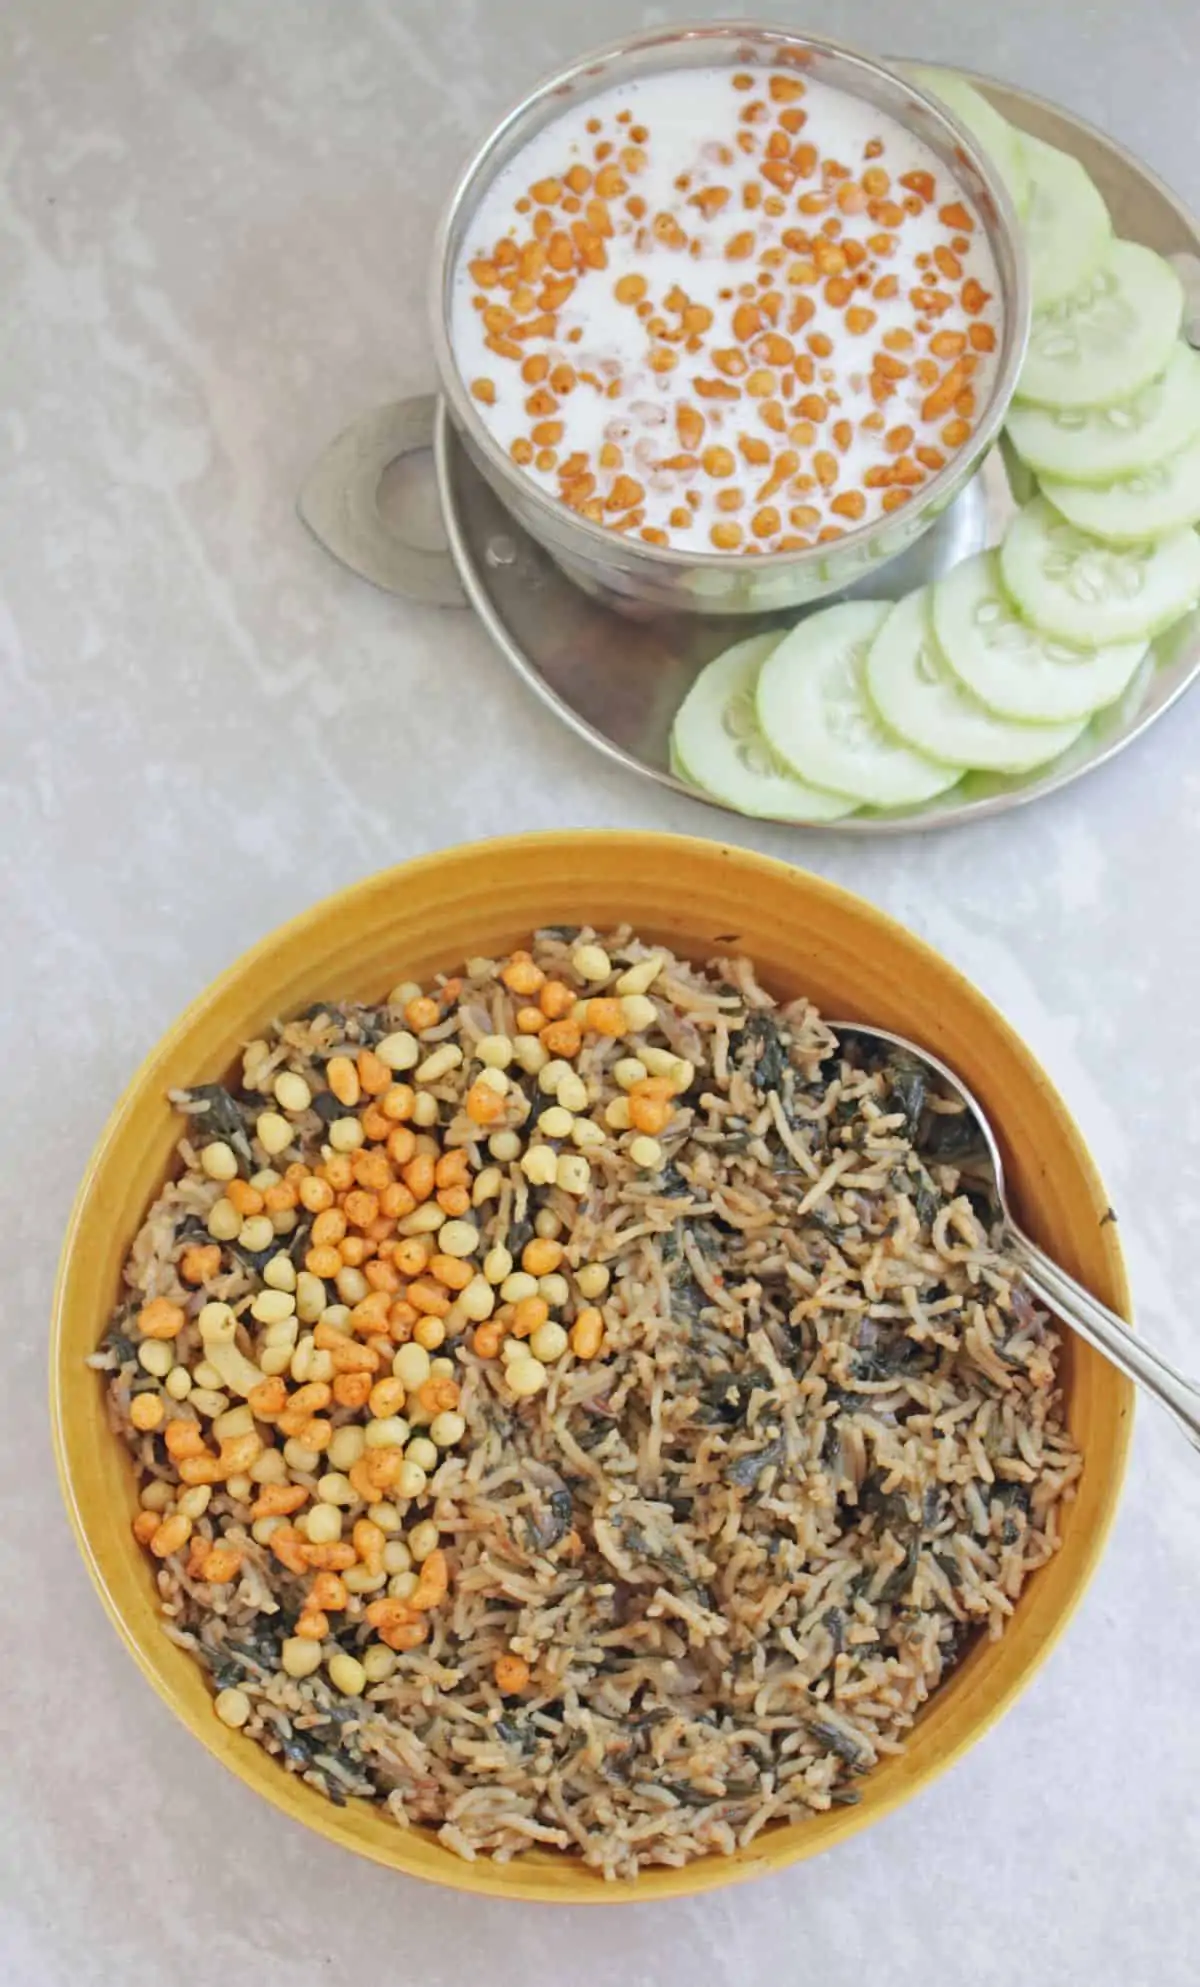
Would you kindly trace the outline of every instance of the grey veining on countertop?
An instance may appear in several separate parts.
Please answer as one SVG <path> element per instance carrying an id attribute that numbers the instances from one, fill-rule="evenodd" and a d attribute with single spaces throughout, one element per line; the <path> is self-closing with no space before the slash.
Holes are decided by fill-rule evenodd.
<path id="1" fill-rule="evenodd" d="M 99 1612 L 57 1506 L 43 1408 L 45 1323 L 58 1240 L 86 1156 L 125 1078 L 182 1005 L 247 943 L 321 893 L 415 851 L 512 828 L 631 823 L 727 836 L 735 825 L 612 769 L 564 731 L 511 678 L 465 613 L 410 609 L 361 585 L 322 555 L 292 514 L 300 477 L 330 436 L 368 406 L 428 386 L 423 288 L 434 219 L 459 161 L 499 110 L 551 64 L 668 10 L 614 0 L 603 10 L 557 0 L 8 0 L 0 15 L 0 841 L 4 864 L 3 1022 L 5 1439 L 0 1448 L 0 1978 L 14 1987 L 268 1987 L 351 1978 L 534 1987 L 566 1976 L 580 1987 L 754 1987 L 774 1981 L 844 1987 L 877 1970 L 891 1987 L 1183 1987 L 1197 1977 L 1200 1747 L 1195 1681 L 1200 1615 L 1200 1472 L 1173 1428 L 1146 1410 L 1114 1542 L 1074 1626 L 1025 1699 L 964 1763 L 917 1802 L 831 1857 L 706 1901 L 591 1915 L 493 1906 L 418 1886 L 346 1857 L 267 1810 L 195 1746 L 144 1686 Z M 1191 1238 L 1200 1197 L 1200 933 L 1200 695 L 1118 763 L 1055 801 L 951 836 L 872 846 L 745 825 L 737 839 L 808 864 L 879 902 L 942 949 L 1004 1009 L 1060 1084 L 1092 1144 L 1117 1207 L 1146 1327 L 1184 1365 L 1200 1369 Z M 767 11 L 850 40 L 993 70 L 1104 124 L 1200 206 L 1194 115 L 1200 36 L 1194 0 L 1012 0 L 1003 8 L 847 0 L 831 15 L 779 4 Z"/>

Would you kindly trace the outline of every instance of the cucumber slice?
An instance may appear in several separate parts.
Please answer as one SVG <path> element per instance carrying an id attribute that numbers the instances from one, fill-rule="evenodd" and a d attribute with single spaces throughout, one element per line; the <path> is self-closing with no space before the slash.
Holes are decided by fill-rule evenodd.
<path id="1" fill-rule="evenodd" d="M 890 735 L 878 721 L 865 686 L 866 655 L 888 614 L 887 603 L 854 600 L 813 614 L 784 637 L 762 666 L 758 680 L 757 705 L 760 727 L 773 748 L 800 776 L 877 807 L 905 806 L 931 798 L 959 780 L 961 769 L 929 760 Z"/>
<path id="2" fill-rule="evenodd" d="M 1148 647 L 1144 639 L 1096 648 L 1077 648 L 1043 635 L 1018 617 L 1002 585 L 998 556 L 987 550 L 965 560 L 939 580 L 933 590 L 932 614 L 935 639 L 954 673 L 981 702 L 1001 716 L 1046 724 L 1085 718 L 1118 699 L 1132 679 Z"/>
<path id="3" fill-rule="evenodd" d="M 1028 211 L 1031 194 L 1030 175 L 1025 155 L 1026 139 L 964 78 L 947 70 L 913 65 L 906 70 L 918 87 L 941 101 L 974 136 L 993 162 L 1005 183 L 1019 215 L 1024 216 Z"/>
<path id="4" fill-rule="evenodd" d="M 1038 481 L 1033 472 L 1014 446 L 1006 429 L 1000 436 L 998 446 L 1013 501 L 1019 507 L 1033 498 L 1038 493 Z"/>
<path id="5" fill-rule="evenodd" d="M 1104 486 L 1082 486 L 1058 479 L 1042 478 L 1042 491 L 1054 508 L 1075 525 L 1110 544 L 1127 545 L 1155 538 L 1200 520 L 1200 437 L 1165 459 Z"/>
<path id="6" fill-rule="evenodd" d="M 1022 142 L 1031 178 L 1031 198 L 1025 224 L 1034 308 L 1038 310 L 1062 300 L 1088 280 L 1102 263 L 1113 233 L 1106 204 L 1085 169 L 1074 157 L 1028 134 Z"/>
<path id="7" fill-rule="evenodd" d="M 1076 529 L 1039 496 L 1015 518 L 1000 550 L 1001 579 L 1022 615 L 1047 636 L 1088 648 L 1129 640 L 1148 640 L 1169 626 L 1200 597 L 1200 536 L 1184 527 L 1156 541 L 1120 548 L 1109 546 Z"/>
<path id="8" fill-rule="evenodd" d="M 1076 292 L 1036 314 L 1017 386 L 1017 398 L 1059 408 L 1104 406 L 1135 394 L 1165 368 L 1180 328 L 1183 306 L 1182 283 L 1172 266 L 1141 244 L 1115 239 L 1098 269 Z"/>
<path id="9" fill-rule="evenodd" d="M 757 817 L 820 821 L 834 820 L 853 810 L 853 802 L 840 795 L 819 791 L 793 777 L 770 749 L 760 731 L 755 713 L 754 690 L 762 664 L 780 640 L 776 633 L 751 637 L 723 652 L 703 669 L 677 714 L 672 732 L 672 750 L 690 783 L 745 814 Z"/>
<path id="10" fill-rule="evenodd" d="M 1014 402 L 1007 417 L 1007 435 L 1033 472 L 1080 484 L 1105 483 L 1160 462 L 1200 433 L 1200 353 L 1178 340 L 1163 372 L 1130 398 L 1096 409 L 1052 409 Z"/>
<path id="11" fill-rule="evenodd" d="M 1064 724 L 1019 723 L 995 715 L 966 690 L 945 661 L 934 639 L 930 610 L 930 587 L 910 593 L 892 608 L 870 648 L 866 671 L 868 692 L 884 722 L 917 749 L 964 768 L 1019 774 L 1062 754 L 1084 728 L 1083 722 Z"/>

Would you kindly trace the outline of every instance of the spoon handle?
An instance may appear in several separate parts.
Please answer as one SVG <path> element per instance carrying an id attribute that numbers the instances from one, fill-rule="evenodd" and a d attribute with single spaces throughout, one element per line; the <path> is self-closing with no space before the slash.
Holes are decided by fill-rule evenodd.
<path id="1" fill-rule="evenodd" d="M 1013 1224 L 1008 1235 L 1009 1250 L 1020 1264 L 1028 1287 L 1044 1304 L 1175 1416 L 1193 1445 L 1200 1449 L 1200 1388 L 1188 1380 L 1132 1332 L 1127 1324 L 1075 1281 Z"/>

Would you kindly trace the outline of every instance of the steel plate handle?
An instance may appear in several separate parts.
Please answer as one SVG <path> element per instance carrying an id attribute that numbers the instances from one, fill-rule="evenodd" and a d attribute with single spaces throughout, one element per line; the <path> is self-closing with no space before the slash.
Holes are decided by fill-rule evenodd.
<path id="1" fill-rule="evenodd" d="M 385 405 L 361 417 L 334 440 L 309 472 L 298 497 L 298 515 L 321 545 L 350 570 L 384 590 L 424 604 L 451 607 L 468 604 L 450 553 L 406 544 L 386 525 L 379 507 L 379 491 L 384 474 L 397 459 L 432 447 L 438 402 L 435 395 L 421 395 Z"/>

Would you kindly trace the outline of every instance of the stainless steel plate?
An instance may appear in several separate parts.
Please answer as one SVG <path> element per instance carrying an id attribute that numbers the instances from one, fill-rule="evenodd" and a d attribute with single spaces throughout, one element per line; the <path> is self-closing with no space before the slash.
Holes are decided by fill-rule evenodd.
<path id="1" fill-rule="evenodd" d="M 394 544 L 391 565 L 383 554 L 375 498 L 382 464 L 432 434 L 446 533 L 461 587 L 502 653 L 549 707 L 609 757 L 659 783 L 720 806 L 670 772 L 667 752 L 673 717 L 700 668 L 729 643 L 756 631 L 794 623 L 796 615 L 725 618 L 616 614 L 573 585 L 506 511 L 467 458 L 443 406 L 430 400 L 383 411 L 340 439 L 301 495 L 301 514 L 331 551 L 378 584 L 450 604 L 456 596 L 448 560 Z M 1190 687 L 1200 671 L 1200 609 L 1159 640 L 1122 701 L 1096 717 L 1068 755 L 1022 779 L 972 773 L 949 793 L 917 809 L 884 813 L 866 810 L 825 827 L 798 822 L 808 833 L 882 835 L 945 827 L 1009 810 L 1064 787 L 1129 746 Z M 971 74 L 969 78 L 1013 124 L 1077 156 L 1108 202 L 1117 233 L 1146 244 L 1174 261 L 1186 285 L 1185 334 L 1200 346 L 1200 226 L 1157 177 L 1119 145 L 1077 117 L 1022 90 Z M 896 597 L 1002 537 L 1016 507 L 1002 456 L 994 450 L 961 498 L 906 556 L 872 575 L 860 590 L 874 597 Z M 358 496 L 345 482 L 347 459 L 361 451 Z"/>

